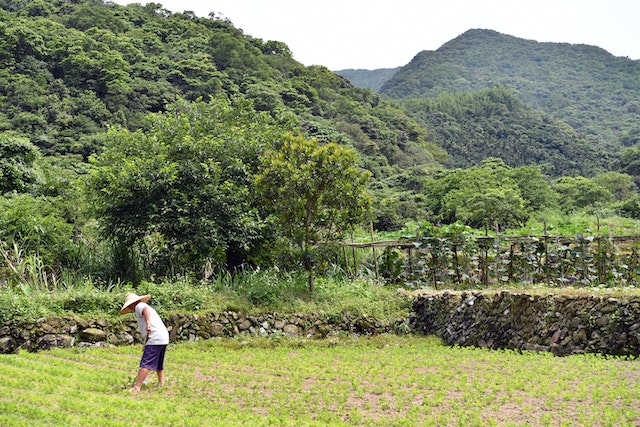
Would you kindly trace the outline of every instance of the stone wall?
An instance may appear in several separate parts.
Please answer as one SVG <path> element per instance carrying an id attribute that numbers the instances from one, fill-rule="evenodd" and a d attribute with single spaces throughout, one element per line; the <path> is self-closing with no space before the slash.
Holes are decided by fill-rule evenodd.
<path id="1" fill-rule="evenodd" d="M 385 333 L 421 333 L 440 336 L 450 345 L 475 346 L 498 349 L 549 351 L 558 356 L 585 352 L 638 357 L 640 353 L 640 296 L 617 298 L 591 295 L 529 294 L 513 292 L 471 292 L 436 291 L 413 294 L 414 313 L 410 318 L 389 322 L 361 316 L 316 314 L 310 315 L 287 315 L 269 314 L 250 316 L 235 312 L 184 315 L 176 314 L 165 319 L 172 342 L 247 335 L 256 336 L 293 336 L 319 338 L 340 334 L 371 335 Z M 14 353 L 20 350 L 35 351 L 57 347 L 123 345 L 142 342 L 134 317 L 130 315 L 109 319 L 87 320 L 74 316 L 45 318 L 32 322 L 11 321 L 0 327 L 0 353 Z"/>
<path id="2" fill-rule="evenodd" d="M 556 355 L 564 355 L 580 353 L 596 353 L 637 357 L 640 355 L 640 296 L 617 298 L 607 296 L 552 294 L 538 295 L 513 292 L 452 292 L 423 292 L 415 296 L 414 303 L 415 317 L 411 325 L 418 331 L 442 337 L 449 345 L 475 346 L 497 349 L 507 349 L 541 351 L 549 351 Z"/>
<path id="3" fill-rule="evenodd" d="M 215 337 L 248 335 L 255 336 L 296 336 L 314 338 L 321 338 L 341 333 L 361 335 L 371 335 L 385 333 L 409 332 L 409 319 L 400 319 L 394 322 L 382 321 L 363 316 L 354 316 L 347 313 L 341 316 L 317 314 L 311 315 L 286 315 L 268 314 L 256 316 L 250 316 L 235 312 L 224 312 L 202 315 L 172 315 L 164 320 L 170 333 L 171 342 L 188 340 L 193 341 Z M 20 350 L 35 351 L 59 347 L 63 348 L 70 347 L 125 345 L 142 342 L 135 319 L 132 314 L 111 320 L 103 319 L 86 320 L 76 316 L 43 318 L 33 322 L 11 321 L 0 327 L 0 354 L 14 353 Z"/>

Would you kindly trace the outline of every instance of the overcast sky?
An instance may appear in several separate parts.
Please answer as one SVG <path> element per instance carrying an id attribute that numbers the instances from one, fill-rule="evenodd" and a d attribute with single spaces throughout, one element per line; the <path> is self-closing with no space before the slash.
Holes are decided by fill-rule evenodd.
<path id="1" fill-rule="evenodd" d="M 265 40 L 276 40 L 286 43 L 293 53 L 294 58 L 305 65 L 323 65 L 332 70 L 351 68 L 362 69 L 390 68 L 407 64 L 421 50 L 434 50 L 469 29 L 476 28 L 489 29 L 513 36 L 544 42 L 563 42 L 598 46 L 617 56 L 640 59 L 640 0 L 357 0 L 153 0 L 172 12 L 192 11 L 201 16 L 208 16 L 210 12 L 226 17 L 246 34 Z M 139 3 L 146 4 L 147 0 L 114 0 L 120 4 Z"/>

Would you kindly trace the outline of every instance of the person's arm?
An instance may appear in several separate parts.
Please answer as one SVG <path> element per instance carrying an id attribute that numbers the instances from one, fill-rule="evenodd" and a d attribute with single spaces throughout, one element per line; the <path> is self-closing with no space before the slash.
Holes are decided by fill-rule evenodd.
<path id="1" fill-rule="evenodd" d="M 149 307 L 145 307 L 142 312 L 142 314 L 144 318 L 146 323 L 147 338 L 147 340 L 151 331 L 150 312 L 148 308 Z"/>

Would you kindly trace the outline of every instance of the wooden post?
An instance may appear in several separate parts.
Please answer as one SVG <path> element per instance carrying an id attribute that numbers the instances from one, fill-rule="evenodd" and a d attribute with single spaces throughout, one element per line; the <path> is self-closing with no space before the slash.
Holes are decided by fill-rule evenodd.
<path id="1" fill-rule="evenodd" d="M 370 222 L 370 229 L 372 248 L 372 252 L 374 260 L 376 279 L 377 280 L 379 280 L 379 272 L 377 256 L 374 243 L 374 239 L 373 226 L 372 222 Z"/>
<path id="2" fill-rule="evenodd" d="M 545 262 L 544 266 L 545 274 L 545 278 L 547 287 L 548 287 L 550 283 L 549 262 L 548 240 L 547 230 L 546 219 L 544 222 L 544 234 L 543 239 L 544 237 L 545 253 Z"/>
<path id="3" fill-rule="evenodd" d="M 489 285 L 489 262 L 488 258 L 489 244 L 488 245 L 489 239 L 487 235 L 485 238 L 479 238 L 481 249 L 481 255 L 482 259 L 480 260 L 481 276 L 481 285 Z"/>
<path id="4" fill-rule="evenodd" d="M 355 246 L 352 246 L 352 252 L 354 267 L 354 271 L 353 269 L 354 274 L 354 278 L 358 275 L 357 271 L 358 271 L 356 255 L 356 251 Z M 351 233 L 351 242 L 354 243 L 353 230 Z"/>
<path id="5" fill-rule="evenodd" d="M 597 253 L 595 258 L 596 260 L 596 266 L 598 277 L 598 284 L 602 284 L 604 279 L 604 274 L 603 270 L 604 270 L 603 264 L 602 255 L 600 228 L 600 219 L 598 214 L 596 212 L 597 224 L 597 237 L 596 235 L 597 242 L 596 249 Z"/>
<path id="6" fill-rule="evenodd" d="M 453 242 L 452 249 L 453 249 L 454 263 L 455 285 L 460 287 L 461 283 L 461 278 L 459 266 L 458 261 L 458 257 L 457 244 Z"/>
<path id="7" fill-rule="evenodd" d="M 508 273 L 508 279 L 509 283 L 512 283 L 514 278 L 514 265 L 515 251 L 514 247 L 515 245 L 512 241 L 510 244 L 509 260 Z"/>
<path id="8" fill-rule="evenodd" d="M 347 251 L 345 245 L 342 245 L 344 261 L 345 263 L 345 270 L 348 278 L 352 279 L 350 272 L 348 258 Z"/>
<path id="9" fill-rule="evenodd" d="M 409 272 L 409 276 L 411 280 L 414 280 L 413 265 L 412 253 L 412 249 L 410 246 L 408 249 L 408 254 Z"/>

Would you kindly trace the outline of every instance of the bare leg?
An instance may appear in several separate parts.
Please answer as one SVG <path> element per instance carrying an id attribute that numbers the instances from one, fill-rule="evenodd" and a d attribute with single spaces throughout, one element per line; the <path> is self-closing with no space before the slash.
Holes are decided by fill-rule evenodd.
<path id="1" fill-rule="evenodd" d="M 139 391 L 142 385 L 148 374 L 149 370 L 145 368 L 140 368 L 138 372 L 135 385 L 129 390 L 135 392 Z"/>
<path id="2" fill-rule="evenodd" d="M 157 373 L 158 383 L 159 386 L 163 386 L 164 384 L 165 379 L 164 374 L 164 370 L 159 370 L 155 373 Z"/>

